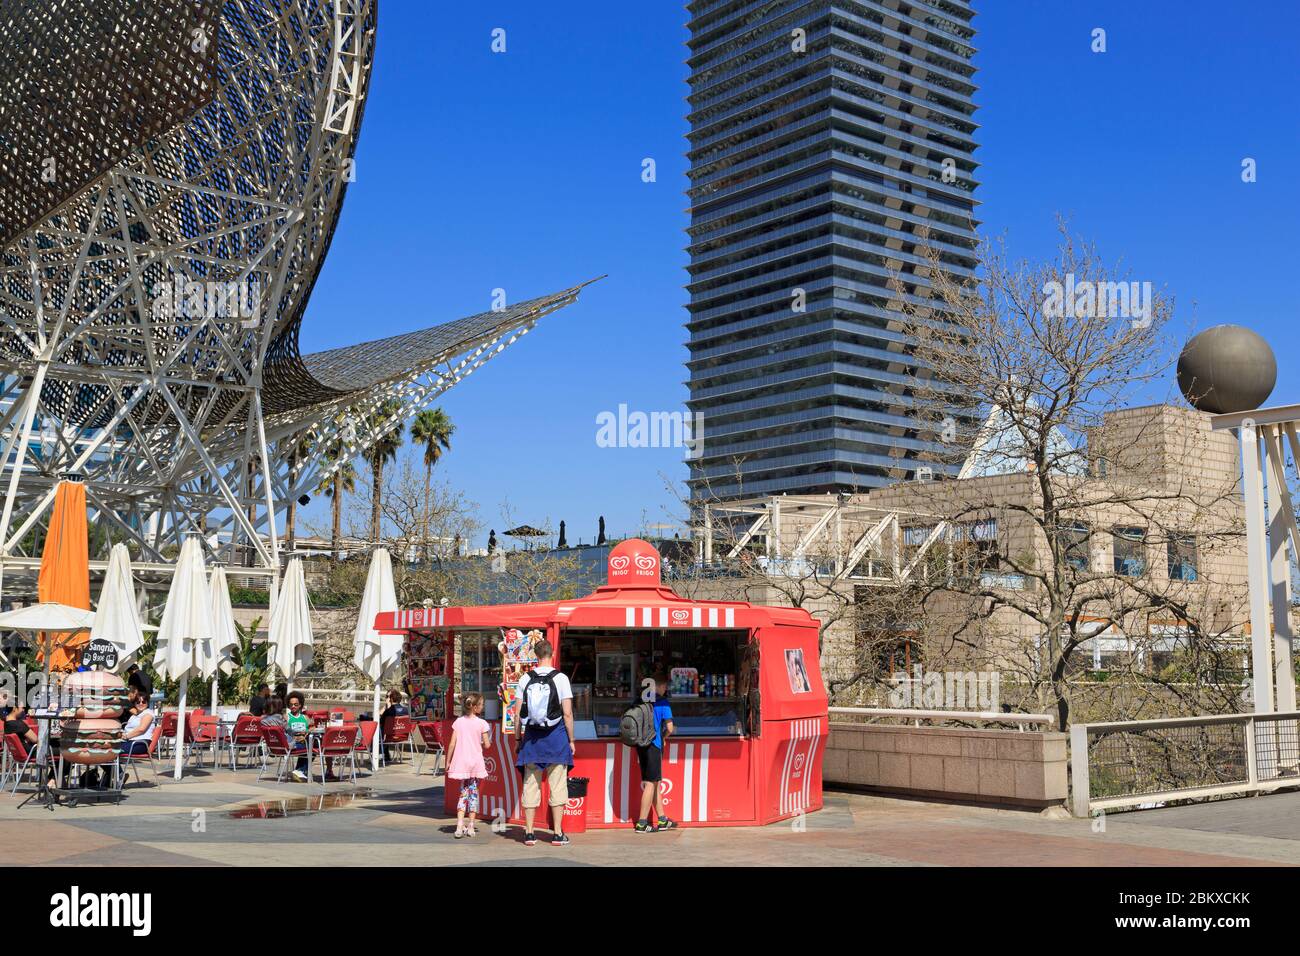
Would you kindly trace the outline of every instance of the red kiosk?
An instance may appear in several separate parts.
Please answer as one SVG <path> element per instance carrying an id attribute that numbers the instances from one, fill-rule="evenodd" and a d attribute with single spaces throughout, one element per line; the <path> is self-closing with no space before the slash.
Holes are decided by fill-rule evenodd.
<path id="1" fill-rule="evenodd" d="M 660 555 L 650 543 L 632 538 L 610 550 L 607 583 L 583 599 L 514 605 L 420 608 L 377 615 L 377 630 L 406 634 L 408 686 L 415 716 L 449 723 L 457 717 L 456 692 L 480 691 L 499 705 L 485 714 L 493 725 L 491 748 L 486 755 L 489 777 L 480 784 L 482 816 L 490 819 L 503 812 L 511 822 L 521 821 L 519 773 L 514 769 L 512 688 L 503 683 L 503 648 L 508 642 L 516 653 L 543 635 L 556 648 L 556 663 L 573 685 L 576 751 L 571 775 L 590 780 L 586 801 L 572 798 L 565 817 L 581 816 L 586 828 L 630 826 L 639 807 L 640 783 L 636 753 L 618 738 L 619 721 L 647 677 L 659 669 L 668 672 L 676 733 L 667 741 L 663 758 L 666 811 L 684 826 L 765 824 L 822 808 L 821 758 L 828 729 L 828 702 L 819 667 L 817 622 L 803 609 L 683 599 L 660 582 Z M 445 793 L 445 811 L 454 816 L 459 786 L 449 779 Z"/>

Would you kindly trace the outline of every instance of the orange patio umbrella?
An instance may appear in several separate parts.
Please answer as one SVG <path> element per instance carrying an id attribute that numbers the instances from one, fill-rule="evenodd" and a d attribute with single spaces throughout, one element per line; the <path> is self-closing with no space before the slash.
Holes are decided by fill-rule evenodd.
<path id="1" fill-rule="evenodd" d="M 61 481 L 56 491 L 38 579 L 38 597 L 41 602 L 52 602 L 86 610 L 90 610 L 90 594 L 86 498 L 84 485 L 79 482 Z M 74 671 L 80 660 L 81 650 L 90 638 L 88 630 L 71 634 L 43 633 L 40 638 L 41 660 L 51 638 L 59 642 L 50 655 L 49 670 L 56 672 Z"/>

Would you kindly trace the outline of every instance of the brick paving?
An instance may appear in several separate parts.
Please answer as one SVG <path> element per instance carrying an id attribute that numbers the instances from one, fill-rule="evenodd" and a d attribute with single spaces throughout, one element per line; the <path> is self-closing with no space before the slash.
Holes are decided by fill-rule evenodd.
<path id="1" fill-rule="evenodd" d="M 119 865 L 127 860 L 143 865 L 473 865 L 477 864 L 826 865 L 931 866 L 1252 866 L 1300 863 L 1300 792 L 1197 806 L 1109 815 L 1103 829 L 1093 821 L 1047 819 L 1035 813 L 831 792 L 825 810 L 808 816 L 803 830 L 786 823 L 760 828 L 698 828 L 645 836 L 625 830 L 576 834 L 571 848 L 523 847 L 518 828 L 495 834 L 485 826 L 474 840 L 452 840 L 454 821 L 441 814 L 441 778 L 399 766 L 360 780 L 356 791 L 346 784 L 313 785 L 256 781 L 256 771 L 192 771 L 183 781 L 128 788 L 121 804 L 16 809 L 24 794 L 0 796 L 0 855 L 10 865 Z"/>

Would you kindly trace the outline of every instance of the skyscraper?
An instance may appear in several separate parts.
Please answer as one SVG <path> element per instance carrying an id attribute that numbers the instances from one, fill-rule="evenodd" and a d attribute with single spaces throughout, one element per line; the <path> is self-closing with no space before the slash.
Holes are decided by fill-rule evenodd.
<path id="1" fill-rule="evenodd" d="M 969 275 L 975 264 L 973 27 L 974 10 L 963 0 L 693 0 L 689 5 L 690 128 L 689 407 L 703 422 L 703 449 L 690 468 L 696 497 L 863 490 L 910 476 L 926 457 L 927 443 L 915 432 L 906 394 L 910 361 L 890 277 L 898 274 L 909 296 L 925 288 L 927 242 L 955 275 Z"/>

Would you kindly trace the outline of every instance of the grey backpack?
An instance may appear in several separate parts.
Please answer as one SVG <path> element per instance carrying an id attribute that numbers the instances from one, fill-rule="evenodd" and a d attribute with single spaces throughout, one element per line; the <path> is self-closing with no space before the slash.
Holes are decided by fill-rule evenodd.
<path id="1" fill-rule="evenodd" d="M 620 737 L 625 744 L 633 747 L 646 746 L 654 742 L 655 736 L 654 707 L 650 701 L 644 701 L 631 706 L 622 716 L 620 723 Z"/>

